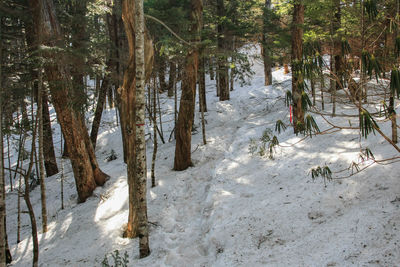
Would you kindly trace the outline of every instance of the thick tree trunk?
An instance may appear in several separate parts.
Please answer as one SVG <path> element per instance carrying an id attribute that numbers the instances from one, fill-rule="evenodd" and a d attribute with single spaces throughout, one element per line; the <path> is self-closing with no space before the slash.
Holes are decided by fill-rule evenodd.
<path id="1" fill-rule="evenodd" d="M 71 69 L 72 82 L 73 92 L 72 97 L 73 97 L 72 101 L 75 105 L 75 109 L 84 113 L 84 108 L 87 103 L 87 95 L 85 94 L 85 90 L 86 86 L 84 82 L 85 74 L 85 60 L 87 47 L 88 35 L 87 37 L 86 26 L 87 22 L 86 20 L 87 4 L 88 0 L 82 0 L 78 1 L 72 1 L 72 12 L 73 12 L 71 32 L 72 43 L 72 47 L 74 51 L 75 56 L 72 57 L 73 62 L 73 66 Z"/>
<path id="2" fill-rule="evenodd" d="M 218 35 L 218 39 L 217 37 L 218 45 L 218 54 L 219 52 L 218 61 L 218 79 L 219 97 L 220 101 L 230 100 L 229 80 L 229 76 L 227 64 L 227 55 L 226 57 L 227 44 L 225 28 L 222 21 L 217 25 Z M 217 14 L 219 18 L 226 16 L 226 14 L 223 0 L 217 0 Z"/>
<path id="3" fill-rule="evenodd" d="M 126 151 L 127 170 L 129 193 L 129 206 L 128 223 L 124 235 L 126 237 L 132 238 L 141 234 L 145 226 L 141 220 L 143 215 L 141 210 L 146 203 L 138 202 L 138 196 L 143 197 L 141 189 L 143 190 L 143 178 L 139 181 L 137 180 L 136 149 L 136 136 L 142 133 L 136 131 L 138 126 L 144 129 L 144 122 L 136 121 L 135 109 L 139 108 L 136 103 L 136 64 L 135 59 L 136 55 L 135 50 L 135 19 L 134 15 L 135 9 L 135 0 L 123 0 L 122 15 L 129 46 L 129 63 L 124 76 L 123 85 L 120 91 L 121 103 L 121 110 L 120 114 L 121 124 L 121 130 L 124 134 L 123 135 Z M 146 34 L 144 51 L 145 55 L 145 60 L 146 76 L 150 76 L 151 69 L 153 62 L 153 52 L 152 43 Z M 145 90 L 144 87 L 139 90 Z"/>
<path id="4" fill-rule="evenodd" d="M 302 54 L 303 44 L 302 39 L 303 35 L 304 9 L 303 0 L 296 0 L 294 4 L 293 20 L 292 31 L 292 52 L 291 56 L 292 62 L 292 85 L 293 107 L 293 118 L 294 132 L 297 133 L 304 129 L 304 111 L 302 105 L 302 95 L 304 91 L 302 90 L 300 85 L 304 82 L 303 74 L 301 70 Z"/>
<path id="5" fill-rule="evenodd" d="M 269 12 L 271 8 L 271 0 L 265 0 L 264 13 L 263 17 L 264 17 L 262 40 L 263 58 L 264 65 L 265 85 L 267 86 L 272 84 L 272 64 L 271 51 L 269 46 L 268 27 L 268 23 L 270 20 L 269 16 Z"/>
<path id="6" fill-rule="evenodd" d="M 174 164 L 174 170 L 180 171 L 184 170 L 193 165 L 191 159 L 191 141 L 195 104 L 195 97 L 198 67 L 198 51 L 197 47 L 191 47 L 186 57 L 182 85 L 182 93 L 180 103 L 180 107 L 178 116 L 178 120 L 176 128 L 176 144 Z M 202 25 L 202 15 L 203 5 L 202 0 L 191 0 L 191 8 L 190 19 L 192 23 L 190 33 L 196 36 L 195 41 L 199 41 L 200 35 L 199 35 Z M 228 93 L 229 95 L 229 88 L 227 88 Z"/>
<path id="7" fill-rule="evenodd" d="M 44 67 L 52 96 L 53 103 L 56 111 L 58 120 L 61 126 L 64 137 L 70 153 L 70 158 L 74 174 L 78 194 L 79 202 L 84 202 L 90 196 L 97 185 L 103 185 L 108 176 L 100 170 L 95 156 L 93 147 L 90 141 L 86 128 L 82 114 L 75 110 L 76 105 L 73 102 L 72 86 L 66 58 L 62 54 L 52 50 L 44 51 L 43 56 L 53 59 L 53 61 L 48 61 Z M 52 47 L 64 47 L 63 35 L 54 10 L 53 2 L 50 0 L 33 0 L 29 2 L 32 11 L 37 34 L 41 39 L 43 44 Z"/>

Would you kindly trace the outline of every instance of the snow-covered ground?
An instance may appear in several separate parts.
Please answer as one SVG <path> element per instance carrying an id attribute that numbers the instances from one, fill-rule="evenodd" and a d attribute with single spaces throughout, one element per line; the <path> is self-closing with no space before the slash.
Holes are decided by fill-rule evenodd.
<path id="1" fill-rule="evenodd" d="M 182 172 L 173 172 L 174 141 L 159 146 L 156 167 L 157 187 L 148 189 L 148 215 L 150 223 L 150 237 L 151 255 L 144 259 L 138 259 L 138 241 L 121 238 L 128 214 L 128 191 L 122 153 L 120 130 L 116 123 L 114 110 L 105 110 L 96 151 L 101 168 L 111 176 L 110 180 L 83 204 L 77 204 L 75 186 L 70 165 L 64 161 L 65 183 L 65 210 L 60 210 L 60 174 L 46 179 L 48 202 L 49 230 L 46 234 L 39 233 L 40 266 L 100 266 L 105 255 L 117 250 L 122 254 L 127 250 L 131 266 L 397 266 L 400 262 L 400 164 L 373 165 L 355 176 L 327 183 L 326 188 L 323 179 L 312 180 L 309 169 L 327 164 L 332 171 L 342 170 L 359 160 L 360 146 L 369 147 L 378 160 L 399 155 L 380 135 L 370 135 L 367 140 L 360 139 L 358 130 L 346 130 L 304 139 L 293 134 L 292 127 L 281 133 L 274 132 L 280 142 L 273 159 L 249 154 L 250 139 L 259 139 L 266 128 L 275 129 L 275 122 L 280 119 L 289 125 L 289 111 L 284 102 L 286 90 L 290 90 L 291 78 L 280 69 L 273 73 L 274 85 L 265 87 L 261 64 L 256 59 L 253 69 L 256 73 L 250 86 L 241 87 L 237 84 L 229 101 L 219 102 L 215 94 L 215 82 L 207 80 L 208 111 L 206 115 L 207 146 L 202 144 L 198 112 L 196 112 L 198 132 L 193 135 L 192 144 L 194 167 Z M 26 212 L 22 214 L 22 241 L 16 245 L 17 196 L 15 191 L 7 194 L 7 222 L 9 243 L 14 260 L 11 266 L 31 266 L 32 248 L 29 218 Z M 173 100 L 163 95 L 161 100 L 166 141 L 173 127 Z M 41 230 L 40 191 L 37 187 L 31 195 L 39 228 Z M 349 126 L 349 117 L 328 118 L 340 125 Z M 320 116 L 314 115 L 321 131 L 330 127 Z M 337 114 L 357 112 L 344 105 L 337 110 Z M 118 156 L 118 160 L 105 162 L 112 148 Z M 59 155 L 59 128 L 54 125 L 56 147 Z M 389 122 L 379 124 L 386 134 L 390 133 Z M 151 159 L 152 144 L 148 141 L 148 167 Z M 352 117 L 352 122 L 357 125 L 357 117 Z M 333 176 L 346 176 L 347 171 Z M 326 110 L 331 110 L 330 104 L 326 104 Z M 22 210 L 27 210 L 22 200 Z"/>

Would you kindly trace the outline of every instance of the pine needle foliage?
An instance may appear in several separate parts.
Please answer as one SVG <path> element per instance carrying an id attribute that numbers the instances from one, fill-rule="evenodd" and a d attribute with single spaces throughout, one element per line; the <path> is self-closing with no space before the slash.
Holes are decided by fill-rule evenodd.
<path id="1" fill-rule="evenodd" d="M 316 178 L 321 176 L 324 180 L 326 179 L 329 181 L 333 180 L 332 179 L 332 172 L 328 166 L 326 165 L 322 167 L 320 166 L 315 167 L 317 168 L 312 168 L 311 171 L 311 175 L 313 180 L 317 179 Z"/>
<path id="2" fill-rule="evenodd" d="M 362 137 L 363 137 L 366 139 L 367 139 L 367 137 L 372 131 L 375 135 L 375 128 L 379 128 L 378 124 L 376 122 L 371 115 L 366 109 L 362 109 L 360 113 L 360 129 Z"/>
<path id="3" fill-rule="evenodd" d="M 281 131 L 285 131 L 287 127 L 281 120 L 277 120 L 279 121 L 276 121 L 275 127 L 275 131 L 279 133 L 280 135 Z"/>
<path id="4" fill-rule="evenodd" d="M 305 117 L 305 121 L 304 126 L 305 124 L 304 130 L 304 134 L 310 136 L 312 139 L 312 135 L 314 132 L 314 136 L 316 133 L 320 133 L 320 130 L 318 126 L 313 117 L 309 114 Z"/>
<path id="5" fill-rule="evenodd" d="M 393 68 L 391 72 L 390 84 L 390 88 L 392 96 L 397 96 L 398 99 L 400 95 L 400 70 L 397 68 Z"/>

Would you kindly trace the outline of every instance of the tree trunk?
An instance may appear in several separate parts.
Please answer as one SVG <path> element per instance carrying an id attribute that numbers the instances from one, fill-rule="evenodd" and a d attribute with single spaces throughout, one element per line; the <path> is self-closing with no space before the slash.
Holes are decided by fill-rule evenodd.
<path id="1" fill-rule="evenodd" d="M 5 192 L 5 185 L 4 164 L 4 159 L 3 136 L 3 122 L 2 118 L 3 116 L 2 112 L 3 100 L 2 75 L 2 42 L 0 38 L 0 187 L 1 192 L 0 201 L 0 267 L 6 267 L 6 228 L 5 221 L 6 215 Z M 1 24 L 0 26 L 0 36 L 1 38 Z"/>
<path id="2" fill-rule="evenodd" d="M 87 4 L 88 0 L 82 0 L 78 1 L 72 1 L 72 9 L 71 11 L 73 15 L 71 29 L 72 48 L 75 54 L 72 58 L 73 61 L 71 71 L 73 92 L 72 95 L 72 101 L 75 106 L 75 110 L 82 112 L 84 115 L 84 108 L 87 103 L 87 96 L 85 92 L 86 85 L 84 81 L 85 77 L 85 59 L 87 52 L 87 46 L 88 38 L 86 28 L 87 20 L 86 22 Z"/>
<path id="3" fill-rule="evenodd" d="M 167 90 L 168 88 L 165 77 L 166 77 L 165 70 L 165 62 L 166 64 L 164 57 L 163 57 L 159 55 L 155 57 L 159 59 L 157 60 L 156 60 L 158 64 L 158 75 L 160 87 L 160 90 L 163 92 Z"/>
<path id="4" fill-rule="evenodd" d="M 136 165 L 135 176 L 137 187 L 137 199 L 138 219 L 139 223 L 138 228 L 139 242 L 140 258 L 146 257 L 150 254 L 149 241 L 148 221 L 147 214 L 147 178 L 146 155 L 145 124 L 145 60 L 145 25 L 143 5 L 143 0 L 135 0 L 135 36 L 136 40 L 135 45 L 136 77 L 136 89 L 135 110 L 136 132 L 136 138 L 135 142 L 136 150 Z"/>
<path id="5" fill-rule="evenodd" d="M 334 42 L 334 73 L 335 85 L 333 89 L 332 96 L 333 100 L 332 113 L 334 117 L 336 110 L 336 92 L 343 88 L 342 82 L 343 70 L 343 63 L 341 43 L 341 39 L 338 35 L 338 31 L 341 26 L 341 13 L 340 0 L 335 0 L 335 11 L 332 28 L 333 28 Z"/>
<path id="6" fill-rule="evenodd" d="M 182 93 L 180 102 L 180 106 L 176 128 L 176 143 L 174 163 L 174 170 L 180 171 L 184 170 L 193 165 L 191 159 L 191 139 L 195 105 L 195 97 L 198 67 L 198 47 L 190 47 L 187 55 L 185 59 L 185 64 L 182 85 Z M 199 41 L 200 37 L 200 32 L 202 25 L 202 15 L 203 5 L 202 0 L 191 0 L 191 7 L 190 18 L 191 24 L 190 33 L 195 37 L 194 41 Z M 229 95 L 229 88 L 227 88 L 228 93 Z"/>
<path id="7" fill-rule="evenodd" d="M 292 52 L 291 56 L 292 64 L 292 85 L 293 107 L 293 118 L 294 132 L 298 133 L 304 129 L 304 111 L 302 105 L 302 95 L 304 91 L 301 86 L 303 82 L 302 64 L 302 54 L 303 44 L 302 39 L 303 35 L 304 9 L 303 0 L 296 0 L 294 4 L 293 20 L 292 31 Z"/>
<path id="8" fill-rule="evenodd" d="M 272 65 L 271 50 L 269 46 L 270 42 L 268 35 L 268 28 L 270 19 L 269 17 L 269 13 L 271 9 L 271 0 L 265 0 L 264 13 L 263 17 L 264 21 L 263 26 L 262 43 L 264 68 L 265 80 L 265 86 L 271 85 L 272 83 Z"/>
<path id="9" fill-rule="evenodd" d="M 127 69 L 126 69 L 120 94 L 121 100 L 121 110 L 120 114 L 121 126 L 121 131 L 125 133 L 123 136 L 126 149 L 127 172 L 129 191 L 129 204 L 128 225 L 123 236 L 131 238 L 138 236 L 143 228 L 142 221 L 138 221 L 143 218 L 139 216 L 139 207 L 144 202 L 138 203 L 139 186 L 146 186 L 138 183 L 137 177 L 136 154 L 136 136 L 141 133 L 136 133 L 137 125 L 144 129 L 144 122 L 136 121 L 135 109 L 139 108 L 136 104 L 136 78 L 135 74 L 136 70 L 135 35 L 135 0 L 123 0 L 122 15 L 129 46 L 129 61 Z M 150 75 L 153 58 L 152 42 L 146 34 L 145 47 L 145 58 L 146 76 Z M 144 87 L 139 90 L 145 90 Z"/>
<path id="10" fill-rule="evenodd" d="M 93 121 L 92 126 L 90 137 L 93 147 L 95 150 L 97 139 L 98 133 L 101 121 L 101 119 L 105 103 L 107 92 L 110 91 L 110 78 L 111 80 L 110 74 L 106 74 L 103 79 L 99 92 L 97 104 Z"/>
<path id="11" fill-rule="evenodd" d="M 227 46 L 225 27 L 223 22 L 219 22 L 217 27 L 218 35 L 217 42 L 218 40 L 218 51 L 219 55 L 218 60 L 218 79 L 219 97 L 220 101 L 230 100 L 229 79 L 229 75 L 227 65 L 227 58 L 226 54 Z M 223 0 L 217 0 L 217 14 L 219 18 L 223 18 L 226 14 Z"/>
<path id="12" fill-rule="evenodd" d="M 49 112 L 48 101 L 48 96 L 46 90 L 43 90 L 42 98 L 43 116 L 42 115 L 43 123 L 43 141 L 46 145 L 43 147 L 44 151 L 44 161 L 46 173 L 46 177 L 52 176 L 58 173 L 58 169 L 56 159 L 53 140 L 51 124 Z"/>
<path id="13" fill-rule="evenodd" d="M 174 85 L 176 82 L 176 63 L 172 60 L 171 59 L 169 66 L 169 73 L 168 90 L 168 97 L 172 97 L 174 94 Z"/>
<path id="14" fill-rule="evenodd" d="M 43 106 L 42 108 L 43 100 L 42 98 L 43 86 L 42 76 L 43 78 L 41 62 L 38 72 L 38 88 L 37 101 L 38 105 L 37 110 L 37 116 L 39 123 L 38 135 L 39 155 L 38 157 L 39 161 L 39 176 L 38 178 L 40 182 L 41 196 L 41 203 L 42 225 L 42 229 L 43 233 L 47 233 L 47 216 L 46 193 L 45 180 L 44 159 L 43 128 Z M 34 139 L 33 142 L 37 142 Z"/>
<path id="15" fill-rule="evenodd" d="M 100 170 L 86 128 L 82 114 L 73 108 L 77 106 L 73 102 L 74 97 L 71 93 L 73 89 L 68 68 L 67 60 L 63 54 L 51 49 L 43 52 L 43 56 L 54 60 L 47 61 L 44 67 L 52 96 L 53 103 L 56 111 L 58 120 L 61 126 L 64 137 L 70 153 L 70 158 L 74 174 L 78 194 L 79 202 L 84 202 L 90 196 L 97 185 L 103 185 L 108 176 Z M 63 35 L 55 13 L 53 2 L 50 0 L 33 0 L 29 2 L 33 16 L 36 32 L 42 41 L 41 44 L 51 47 L 64 47 Z"/>
<path id="16" fill-rule="evenodd" d="M 202 55 L 199 60 L 199 74 L 198 72 L 199 78 L 198 77 L 199 83 L 199 110 L 203 112 L 207 112 L 206 90 L 205 77 L 205 59 L 203 55 Z"/>

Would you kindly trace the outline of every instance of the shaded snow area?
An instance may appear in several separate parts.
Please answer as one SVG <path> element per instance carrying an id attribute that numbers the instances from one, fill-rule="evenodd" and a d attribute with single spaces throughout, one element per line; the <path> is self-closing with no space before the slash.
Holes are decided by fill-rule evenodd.
<path id="1" fill-rule="evenodd" d="M 148 209 L 151 255 L 144 259 L 138 259 L 138 239 L 130 240 L 121 237 L 128 214 L 126 171 L 123 161 L 120 130 L 116 123 L 114 110 L 105 110 L 96 151 L 101 168 L 111 176 L 110 180 L 83 204 L 76 204 L 77 196 L 70 164 L 65 160 L 65 210 L 60 209 L 60 174 L 46 179 L 48 200 L 49 232 L 44 234 L 39 231 L 40 266 L 100 266 L 105 255 L 118 249 L 122 255 L 126 250 L 129 255 L 129 266 L 397 266 L 400 262 L 400 164 L 373 165 L 353 177 L 324 183 L 323 178 L 311 179 L 310 168 L 328 165 L 333 172 L 346 169 L 353 162 L 359 162 L 360 147 L 369 147 L 378 160 L 398 156 L 398 152 L 378 134 L 361 139 L 358 130 L 346 130 L 306 138 L 294 135 L 291 127 L 282 133 L 275 132 L 275 123 L 278 119 L 289 125 L 289 111 L 284 102 L 286 90 L 291 90 L 291 75 L 284 75 L 282 68 L 273 72 L 274 85 L 265 87 L 261 61 L 254 60 L 253 69 L 255 73 L 250 84 L 242 87 L 237 83 L 229 101 L 219 102 L 215 94 L 215 81 L 207 80 L 208 111 L 206 115 L 207 146 L 202 144 L 201 129 L 198 111 L 192 143 L 193 167 L 181 172 L 172 171 L 175 141 L 160 144 L 156 167 L 157 188 L 150 188 L 150 179 L 148 185 Z M 7 222 L 9 242 L 14 260 L 12 266 L 30 266 L 32 257 L 29 215 L 22 213 L 22 241 L 16 245 L 17 196 L 14 191 L 7 194 Z M 280 141 L 273 159 L 249 153 L 250 139 L 259 139 L 266 128 L 270 128 Z M 168 99 L 164 93 L 161 97 L 164 136 L 167 142 L 173 127 L 173 99 Z M 341 126 L 358 125 L 358 117 L 328 116 L 329 120 Z M 40 230 L 40 190 L 37 186 L 31 196 Z M 349 101 L 343 98 L 336 114 L 357 114 L 357 110 L 350 107 Z M 321 131 L 331 128 L 319 115 L 313 115 Z M 58 156 L 60 138 L 58 125 L 53 124 Z M 378 122 L 384 132 L 390 136 L 390 122 Z M 152 141 L 148 139 L 148 166 L 151 166 Z M 119 159 L 106 162 L 112 148 Z M 332 110 L 329 96 L 325 95 L 327 113 Z M 352 171 L 335 172 L 334 177 L 347 176 Z M 28 210 L 22 202 L 22 211 Z M 147 131 L 153 132 L 149 125 Z"/>

